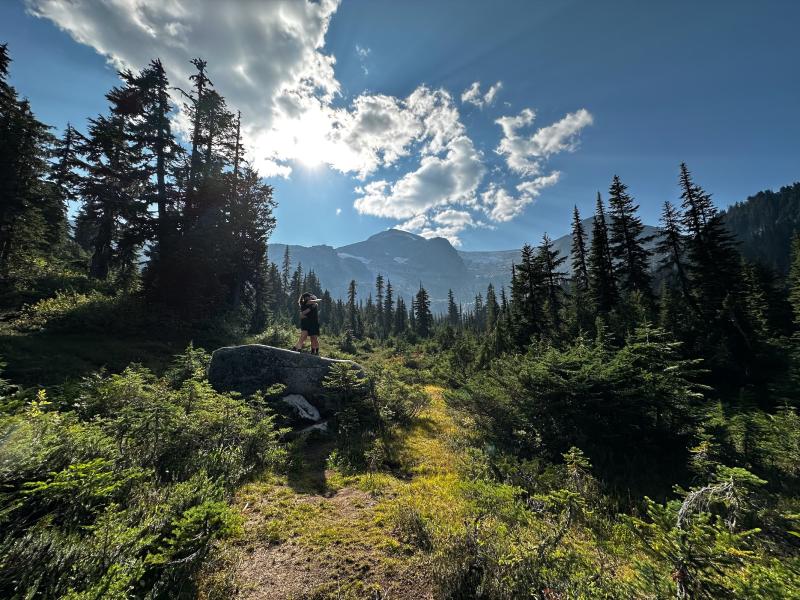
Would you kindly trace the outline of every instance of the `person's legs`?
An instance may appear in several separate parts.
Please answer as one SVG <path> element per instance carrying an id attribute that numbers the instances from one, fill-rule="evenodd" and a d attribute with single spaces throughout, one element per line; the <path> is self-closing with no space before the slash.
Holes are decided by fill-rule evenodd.
<path id="1" fill-rule="evenodd" d="M 319 339 L 317 335 L 312 335 L 310 336 L 311 344 L 312 354 L 319 354 Z"/>
<path id="2" fill-rule="evenodd" d="M 300 334 L 299 342 L 295 345 L 294 349 L 297 351 L 301 351 L 303 348 L 305 341 L 308 336 L 308 332 L 306 330 L 302 330 Z"/>

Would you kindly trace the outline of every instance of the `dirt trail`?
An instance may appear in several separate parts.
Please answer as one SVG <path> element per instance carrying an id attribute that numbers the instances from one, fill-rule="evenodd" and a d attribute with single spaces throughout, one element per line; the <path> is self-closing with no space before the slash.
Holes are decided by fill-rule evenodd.
<path id="1" fill-rule="evenodd" d="M 409 498 L 422 504 L 440 501 L 440 482 L 454 477 L 454 454 L 447 445 L 456 427 L 447 411 L 439 388 L 428 387 L 431 403 L 400 441 L 398 451 L 403 478 L 382 474 L 343 477 L 326 468 L 326 459 L 332 448 L 330 441 L 317 441 L 304 448 L 302 464 L 286 477 L 265 479 L 245 486 L 237 495 L 236 503 L 245 518 L 244 535 L 222 551 L 224 559 L 210 579 L 224 577 L 229 586 L 225 593 L 241 600 L 288 600 L 337 598 L 410 599 L 433 598 L 429 556 L 397 535 L 390 515 L 398 499 Z M 221 597 L 208 589 L 202 595 L 208 598 Z"/>

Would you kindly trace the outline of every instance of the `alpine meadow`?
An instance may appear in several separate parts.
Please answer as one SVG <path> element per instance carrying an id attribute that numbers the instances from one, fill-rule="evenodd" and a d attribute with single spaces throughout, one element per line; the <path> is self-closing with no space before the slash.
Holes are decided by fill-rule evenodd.
<path id="1" fill-rule="evenodd" d="M 778 600 L 800 597 L 800 87 L 797 77 L 800 7 L 790 0 L 715 3 L 543 2 L 296 0 L 10 0 L 0 10 L 0 599 L 555 600 Z"/>

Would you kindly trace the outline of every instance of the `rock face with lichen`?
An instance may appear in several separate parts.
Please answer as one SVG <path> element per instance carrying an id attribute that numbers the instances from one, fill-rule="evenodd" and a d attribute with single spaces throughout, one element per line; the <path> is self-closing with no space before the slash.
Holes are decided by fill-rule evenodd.
<path id="1" fill-rule="evenodd" d="M 351 364 L 363 373 L 363 368 L 357 363 L 326 358 L 265 345 L 253 344 L 219 348 L 213 352 L 208 368 L 208 380 L 217 391 L 235 391 L 247 396 L 276 384 L 286 385 L 286 395 L 298 394 L 322 411 L 329 411 L 333 408 L 328 401 L 323 381 L 332 364 L 344 362 Z"/>

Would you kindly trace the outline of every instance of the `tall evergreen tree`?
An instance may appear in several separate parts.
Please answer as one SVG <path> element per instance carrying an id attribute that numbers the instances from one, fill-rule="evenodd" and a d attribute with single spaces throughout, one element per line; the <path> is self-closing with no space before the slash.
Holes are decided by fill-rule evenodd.
<path id="1" fill-rule="evenodd" d="M 661 269 L 673 274 L 677 281 L 685 300 L 691 303 L 692 299 L 685 262 L 685 237 L 682 230 L 681 217 L 680 213 L 672 203 L 665 201 L 661 217 L 661 230 L 658 243 L 656 247 L 656 254 L 661 256 L 659 265 Z"/>
<path id="2" fill-rule="evenodd" d="M 289 289 L 289 282 L 291 274 L 291 261 L 289 248 L 288 243 L 285 247 L 284 255 L 283 255 L 281 271 L 282 283 L 284 289 Z"/>
<path id="3" fill-rule="evenodd" d="M 589 287 L 589 279 L 588 262 L 586 242 L 587 238 L 580 216 L 577 206 L 574 206 L 572 229 L 571 235 L 572 239 L 571 251 L 572 259 L 572 274 L 575 291 L 582 294 L 588 291 Z"/>
<path id="4" fill-rule="evenodd" d="M 393 289 L 390 280 L 387 280 L 384 302 L 383 313 L 384 320 L 383 325 L 384 335 L 388 336 L 392 330 L 394 319 L 394 306 Z"/>
<path id="5" fill-rule="evenodd" d="M 800 331 L 800 233 L 795 235 L 792 244 L 792 258 L 789 275 L 789 299 L 794 315 L 794 323 L 797 330 Z"/>
<path id="6" fill-rule="evenodd" d="M 427 292 L 421 284 L 414 303 L 414 311 L 416 332 L 421 338 L 426 338 L 431 335 L 433 327 L 433 317 L 430 308 L 430 300 Z"/>
<path id="7" fill-rule="evenodd" d="M 644 245 L 653 238 L 643 236 L 644 227 L 637 213 L 639 206 L 635 205 L 632 197 L 628 194 L 626 185 L 615 175 L 609 190 L 610 226 L 609 247 L 613 258 L 617 260 L 616 272 L 620 287 L 628 293 L 639 292 L 646 300 L 652 297 L 651 281 L 649 260 L 651 253 Z"/>
<path id="8" fill-rule="evenodd" d="M 709 194 L 693 181 L 687 166 L 683 162 L 680 167 L 680 182 L 683 213 L 683 224 L 687 233 L 688 261 L 687 270 L 693 288 L 697 293 L 700 306 L 708 318 L 720 309 L 727 295 L 734 293 L 740 280 L 740 257 L 733 238 L 726 228 Z"/>
<path id="9" fill-rule="evenodd" d="M 486 331 L 490 333 L 495 329 L 500 315 L 500 306 L 499 306 L 493 284 L 490 282 L 487 288 L 485 308 L 486 314 Z"/>
<path id="10" fill-rule="evenodd" d="M 0 46 L 0 281 L 7 282 L 15 276 L 27 276 L 36 258 L 46 258 L 53 235 L 65 230 L 63 200 L 57 187 L 48 182 L 50 167 L 47 160 L 53 140 L 48 127 L 35 117 L 27 100 L 20 100 L 15 89 L 7 82 L 10 59 L 6 44 Z"/>
<path id="11" fill-rule="evenodd" d="M 600 314 L 608 314 L 616 305 L 618 298 L 614 269 L 609 245 L 608 232 L 603 201 L 598 191 L 596 203 L 596 210 L 593 222 L 593 234 L 590 249 L 588 265 L 590 289 L 594 305 Z"/>
<path id="12" fill-rule="evenodd" d="M 383 338 L 385 334 L 384 333 L 384 281 L 382 274 L 377 274 L 375 285 L 376 290 L 375 305 L 375 326 L 376 332 L 379 338 Z"/>
<path id="13" fill-rule="evenodd" d="M 347 328 L 354 336 L 359 337 L 360 328 L 359 323 L 360 319 L 359 318 L 357 302 L 357 286 L 355 280 L 351 280 L 348 287 L 346 308 L 347 316 Z"/>
<path id="14" fill-rule="evenodd" d="M 455 302 L 454 295 L 452 289 L 448 289 L 448 307 L 447 312 L 449 325 L 456 327 L 459 325 L 461 320 L 458 306 Z"/>
<path id="15" fill-rule="evenodd" d="M 399 336 L 405 333 L 408 327 L 408 312 L 403 298 L 398 296 L 394 317 L 393 330 L 395 335 Z"/>
<path id="16" fill-rule="evenodd" d="M 110 114 L 90 120 L 88 134 L 82 145 L 81 152 L 86 158 L 86 174 L 82 184 L 83 211 L 86 218 L 92 222 L 95 233 L 91 249 L 90 275 L 97 279 L 106 279 L 114 267 L 122 277 L 130 277 L 137 268 L 137 253 L 147 237 L 149 172 L 141 140 L 135 136 L 134 125 L 140 114 L 140 98 L 136 89 L 127 84 L 111 89 L 107 95 L 110 105 Z M 129 73 L 123 72 L 120 77 L 124 80 L 129 79 Z"/>
<path id="17" fill-rule="evenodd" d="M 542 281 L 542 290 L 545 301 L 545 308 L 553 333 L 557 334 L 561 328 L 561 313 L 564 303 L 564 285 L 567 273 L 560 270 L 567 257 L 561 257 L 559 251 L 553 247 L 553 242 L 545 232 L 538 250 L 537 262 L 540 266 Z"/>

